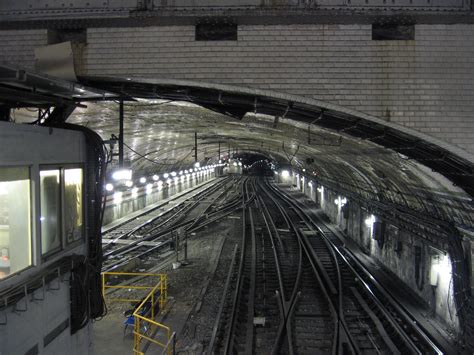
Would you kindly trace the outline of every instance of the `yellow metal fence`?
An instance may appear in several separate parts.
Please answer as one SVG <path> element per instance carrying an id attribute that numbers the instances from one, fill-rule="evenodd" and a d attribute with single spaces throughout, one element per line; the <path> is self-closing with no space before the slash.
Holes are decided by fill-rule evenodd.
<path id="1" fill-rule="evenodd" d="M 167 296 L 167 274 L 146 273 L 120 272 L 104 272 L 102 275 L 102 291 L 105 300 L 111 302 L 141 302 L 135 310 L 133 314 L 134 320 L 134 342 L 133 353 L 136 355 L 143 355 L 149 346 L 158 346 L 166 353 L 171 354 L 173 344 L 172 339 L 172 332 L 170 328 L 160 323 L 155 321 L 156 315 L 163 310 L 166 304 Z M 147 280 L 154 279 L 160 280 L 154 285 L 135 285 L 124 282 L 115 285 L 111 284 L 106 284 L 110 281 L 110 277 L 122 277 L 142 278 Z M 122 297 L 112 297 L 110 292 L 106 290 L 120 290 L 120 289 L 144 291 L 148 292 L 146 296 L 138 298 L 135 294 L 132 298 Z M 159 312 L 156 310 L 158 304 L 159 306 Z"/>

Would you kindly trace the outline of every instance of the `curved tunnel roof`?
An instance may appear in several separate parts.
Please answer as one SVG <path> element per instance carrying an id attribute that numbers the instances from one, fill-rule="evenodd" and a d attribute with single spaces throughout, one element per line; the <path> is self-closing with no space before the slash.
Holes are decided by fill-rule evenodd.
<path id="1" fill-rule="evenodd" d="M 171 81 L 106 78 L 81 78 L 86 85 L 115 92 L 126 98 L 146 98 L 150 101 L 127 101 L 125 105 L 125 133 L 126 153 L 134 169 L 146 173 L 174 170 L 191 166 L 194 160 L 194 132 L 198 133 L 198 157 L 200 161 L 216 162 L 220 143 L 222 154 L 227 154 L 229 147 L 232 151 L 260 153 L 280 163 L 289 164 L 311 176 L 320 183 L 365 205 L 378 206 L 395 215 L 417 213 L 435 226 L 440 221 L 466 226 L 472 226 L 474 186 L 472 157 L 468 153 L 440 142 L 433 138 L 364 114 L 315 100 L 252 89 L 237 88 L 223 85 Z M 88 109 L 78 109 L 69 121 L 86 125 L 96 130 L 105 138 L 118 131 L 118 105 L 111 103 L 90 104 Z"/>

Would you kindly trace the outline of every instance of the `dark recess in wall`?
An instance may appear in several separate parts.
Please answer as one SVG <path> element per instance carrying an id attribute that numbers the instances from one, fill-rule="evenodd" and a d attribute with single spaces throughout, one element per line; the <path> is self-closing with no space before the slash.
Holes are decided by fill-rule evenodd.
<path id="1" fill-rule="evenodd" d="M 218 23 L 207 23 L 197 24 L 195 28 L 195 37 L 196 41 L 237 41 L 238 37 L 237 33 L 238 29 L 237 24 L 229 23 Z"/>
<path id="2" fill-rule="evenodd" d="M 385 24 L 372 24 L 372 40 L 415 40 L 415 25 Z"/>
<path id="3" fill-rule="evenodd" d="M 87 44 L 87 29 L 48 29 L 47 36 L 49 46 L 50 45 L 70 41 L 76 44 Z"/>

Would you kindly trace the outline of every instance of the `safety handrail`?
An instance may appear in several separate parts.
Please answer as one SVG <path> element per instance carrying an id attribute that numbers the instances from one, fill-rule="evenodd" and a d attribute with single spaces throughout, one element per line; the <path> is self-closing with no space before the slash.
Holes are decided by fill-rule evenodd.
<path id="1" fill-rule="evenodd" d="M 164 307 L 167 297 L 167 274 L 153 273 L 127 272 L 102 272 L 102 293 L 105 300 L 111 302 L 141 302 L 144 297 L 136 298 L 113 298 L 108 295 L 106 291 L 109 289 L 115 290 L 122 289 L 149 290 L 153 291 L 157 286 L 160 286 L 160 310 Z M 154 285 L 137 285 L 127 284 L 107 285 L 107 281 L 109 276 L 132 276 L 142 278 L 158 278 L 159 280 L 158 284 Z"/>
<path id="2" fill-rule="evenodd" d="M 156 285 L 135 310 L 133 314 L 135 320 L 134 325 L 134 345 L 133 350 L 134 354 L 141 355 L 145 352 L 141 350 L 142 344 L 142 340 L 146 340 L 150 343 L 157 345 L 167 351 L 168 355 L 171 354 L 170 342 L 171 336 L 171 328 L 160 323 L 154 320 L 156 315 L 155 309 L 156 299 L 155 297 L 156 293 L 160 292 L 159 298 L 160 302 L 160 310 L 162 310 L 161 299 L 162 286 L 160 281 L 160 283 Z M 160 330 L 164 331 L 166 338 L 166 343 L 160 341 L 155 338 L 155 336 Z M 144 312 L 146 305 L 150 303 L 151 301 L 151 310 Z M 155 331 L 151 335 L 149 331 L 153 328 L 154 325 Z M 145 330 L 142 333 L 142 325 L 144 325 Z M 149 318 L 147 313 L 151 313 L 151 317 Z M 149 326 L 147 330 L 147 325 Z"/>

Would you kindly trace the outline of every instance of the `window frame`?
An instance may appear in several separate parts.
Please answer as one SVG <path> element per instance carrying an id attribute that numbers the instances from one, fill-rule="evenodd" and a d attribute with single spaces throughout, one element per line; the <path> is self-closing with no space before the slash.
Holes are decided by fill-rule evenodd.
<path id="1" fill-rule="evenodd" d="M 39 201 L 38 219 L 41 215 L 41 171 L 54 170 L 59 170 L 59 191 L 60 197 L 59 216 L 60 246 L 53 249 L 43 254 L 42 252 L 43 238 L 41 228 L 41 223 L 38 231 L 39 253 L 40 253 L 39 257 L 42 263 L 43 262 L 50 260 L 59 253 L 65 251 L 75 248 L 81 244 L 85 243 L 86 237 L 85 233 L 86 207 L 85 177 L 86 175 L 84 165 L 84 163 L 66 163 L 60 164 L 40 164 L 38 167 L 39 191 L 38 195 Z M 82 169 L 82 210 L 83 224 L 81 230 L 82 237 L 69 243 L 66 236 L 65 227 L 64 213 L 65 211 L 65 175 L 64 171 L 68 169 Z"/>
<path id="2" fill-rule="evenodd" d="M 38 174 L 39 182 L 38 191 L 39 189 L 38 195 L 39 201 L 38 218 L 40 222 L 39 225 L 38 235 L 40 258 L 42 261 L 47 260 L 52 256 L 63 250 L 64 250 L 63 235 L 61 226 L 62 226 L 62 175 L 62 168 L 60 164 L 56 164 L 52 165 L 49 164 L 45 165 L 39 165 Z M 52 170 L 59 170 L 59 209 L 58 223 L 59 237 L 60 245 L 50 250 L 43 254 L 43 237 L 41 225 L 41 219 L 42 213 L 41 206 L 42 202 L 41 193 L 41 171 L 49 171 Z"/>
<path id="3" fill-rule="evenodd" d="M 71 169 L 81 169 L 82 173 L 82 180 L 81 184 L 82 190 L 82 217 L 83 223 L 81 229 L 81 238 L 68 243 L 65 227 L 66 227 L 64 218 L 62 218 L 62 226 L 61 224 L 63 238 L 64 242 L 64 249 L 66 250 L 77 246 L 85 242 L 86 236 L 85 234 L 86 230 L 85 226 L 86 222 L 86 203 L 85 178 L 86 174 L 85 173 L 84 164 L 79 163 L 73 164 L 66 164 L 62 166 L 61 171 L 61 181 L 62 185 L 61 194 L 62 192 L 61 201 L 61 208 L 62 216 L 64 216 L 65 200 L 65 189 L 64 170 Z"/>
<path id="4" fill-rule="evenodd" d="M 15 272 L 9 274 L 0 280 L 0 284 L 1 283 L 37 266 L 36 263 L 36 255 L 35 240 L 37 235 L 36 231 L 35 220 L 36 213 L 34 180 L 32 177 L 34 169 L 33 164 L 23 164 L 15 164 L 1 165 L 0 169 L 7 168 L 24 168 L 28 169 L 28 177 L 29 185 L 28 183 L 29 203 L 29 265 Z"/>

